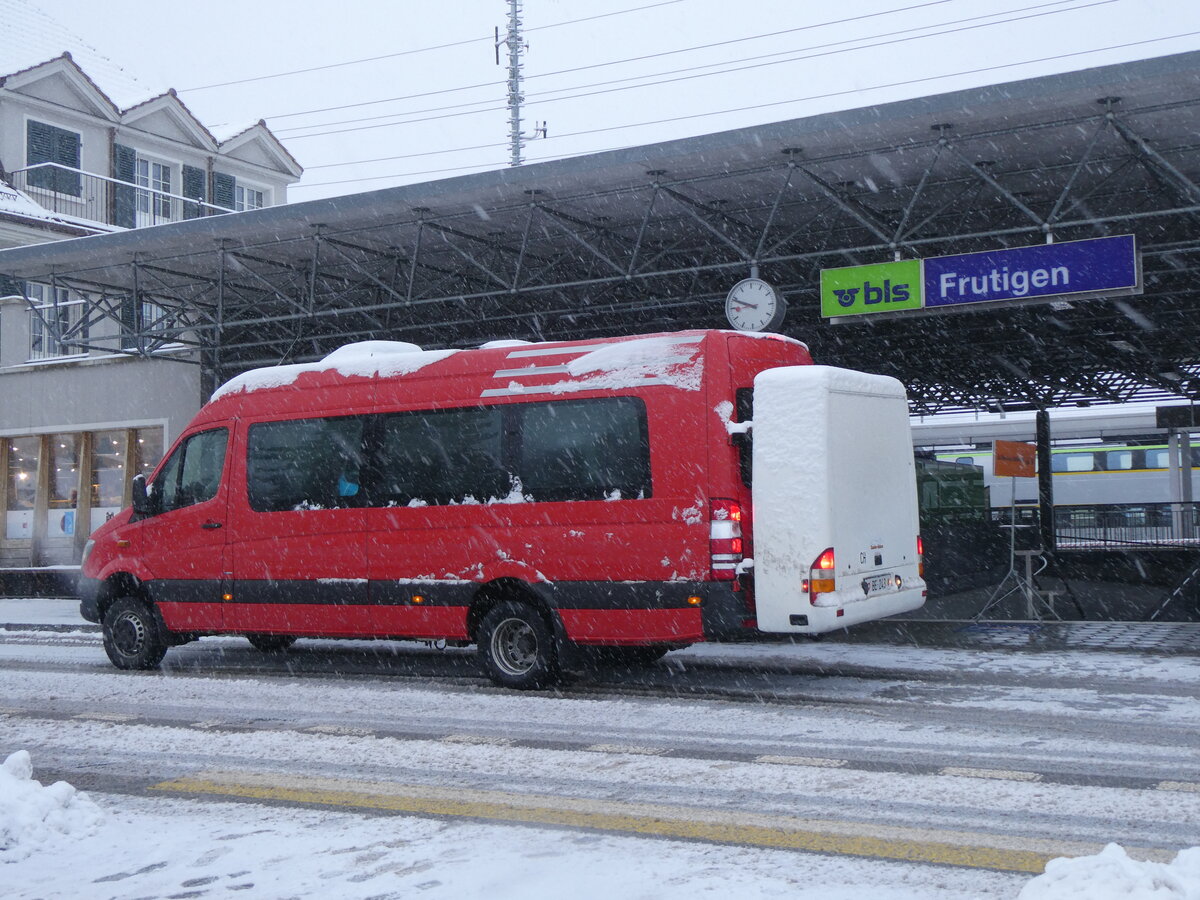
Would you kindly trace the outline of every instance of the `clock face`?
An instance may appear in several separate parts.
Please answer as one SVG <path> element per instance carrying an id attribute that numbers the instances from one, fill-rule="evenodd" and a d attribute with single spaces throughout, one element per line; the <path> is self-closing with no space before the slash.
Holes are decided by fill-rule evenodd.
<path id="1" fill-rule="evenodd" d="M 781 325 L 786 309 L 785 301 L 769 283 L 757 278 L 747 278 L 734 285 L 727 296 L 726 303 L 726 314 L 730 323 L 738 330 L 757 332 L 775 330 Z"/>

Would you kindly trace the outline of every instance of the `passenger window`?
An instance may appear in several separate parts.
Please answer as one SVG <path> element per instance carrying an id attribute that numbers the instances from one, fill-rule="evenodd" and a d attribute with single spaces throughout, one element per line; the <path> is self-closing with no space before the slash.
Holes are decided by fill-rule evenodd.
<path id="1" fill-rule="evenodd" d="M 565 401 L 521 407 L 521 461 L 518 468 L 523 488 L 534 500 L 547 501 L 640 499 L 651 496 L 649 444 L 643 403 L 635 398 L 613 398 L 602 400 Z"/>
<path id="2" fill-rule="evenodd" d="M 166 512 L 213 499 L 217 493 L 223 468 L 229 431 L 224 427 L 194 434 L 185 440 L 172 455 L 154 482 L 153 489 L 158 495 L 159 511 Z"/>
<path id="3" fill-rule="evenodd" d="M 1120 450 L 1118 451 L 1109 451 L 1105 454 L 1106 458 L 1106 469 L 1110 471 L 1129 470 L 1133 468 L 1133 450 Z"/>
<path id="4" fill-rule="evenodd" d="M 1148 469 L 1163 469 L 1168 468 L 1169 460 L 1168 450 L 1164 448 L 1146 450 L 1146 460 L 1145 467 Z"/>
<path id="5" fill-rule="evenodd" d="M 249 429 L 247 465 L 248 498 L 251 508 L 261 512 L 334 508 L 361 505 L 360 471 L 363 463 L 362 440 L 363 421 L 357 417 L 337 417 L 254 424 Z"/>
<path id="6" fill-rule="evenodd" d="M 1093 471 L 1095 467 L 1095 461 L 1093 453 L 1089 452 L 1061 453 L 1055 453 L 1052 457 L 1052 472 L 1080 472 Z"/>
<path id="7" fill-rule="evenodd" d="M 392 414 L 382 417 L 369 479 L 372 505 L 411 505 L 485 502 L 506 498 L 514 492 L 515 482 L 503 463 L 501 410 L 496 407 Z"/>
<path id="8" fill-rule="evenodd" d="M 954 462 L 958 464 L 969 465 L 975 465 L 975 461 L 974 457 L 970 456 L 960 456 L 955 458 Z"/>

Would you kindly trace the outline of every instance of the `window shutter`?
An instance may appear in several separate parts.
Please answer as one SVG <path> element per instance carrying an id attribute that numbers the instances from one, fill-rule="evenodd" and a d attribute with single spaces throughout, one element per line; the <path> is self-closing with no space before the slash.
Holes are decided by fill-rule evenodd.
<path id="1" fill-rule="evenodd" d="M 182 169 L 182 195 L 190 200 L 205 201 L 207 194 L 205 169 L 184 165 Z M 205 215 L 203 208 L 196 203 L 186 201 L 183 205 L 183 217 L 187 220 Z"/>
<path id="2" fill-rule="evenodd" d="M 112 223 L 121 227 L 132 228 L 136 226 L 136 192 L 134 188 L 121 185 L 114 185 Z M 118 144 L 113 144 L 113 178 L 123 182 L 135 184 L 136 152 L 133 148 Z"/>
<path id="3" fill-rule="evenodd" d="M 121 347 L 126 350 L 137 349 L 138 345 L 136 333 L 138 329 L 137 316 L 137 304 L 132 293 L 120 297 L 120 308 L 119 312 L 121 329 Z"/>
<path id="4" fill-rule="evenodd" d="M 32 166 L 42 163 L 54 162 L 54 138 L 52 132 L 52 126 L 32 120 L 27 120 L 27 165 Z M 56 174 L 53 169 L 36 169 L 28 173 L 27 184 L 31 187 L 47 190 L 55 190 Z"/>
<path id="5" fill-rule="evenodd" d="M 22 282 L 0 273 L 0 297 L 17 296 L 21 296 L 24 290 Z"/>
<path id="6" fill-rule="evenodd" d="M 213 174 L 213 200 L 214 204 L 232 211 L 235 206 L 235 190 L 236 182 L 234 176 L 217 172 Z"/>
<path id="7" fill-rule="evenodd" d="M 52 163 L 76 169 L 80 168 L 81 158 L 81 141 L 80 134 L 30 119 L 27 123 L 27 164 Z M 44 169 L 29 173 L 28 184 L 33 187 L 49 190 L 77 197 L 81 195 L 81 176 L 76 172 L 70 172 L 53 169 Z"/>

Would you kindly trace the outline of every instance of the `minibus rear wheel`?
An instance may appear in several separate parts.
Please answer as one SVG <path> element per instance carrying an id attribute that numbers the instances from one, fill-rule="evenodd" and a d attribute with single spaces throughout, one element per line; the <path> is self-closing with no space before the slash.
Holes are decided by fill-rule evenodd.
<path id="1" fill-rule="evenodd" d="M 136 597 L 118 597 L 106 611 L 103 622 L 103 644 L 109 659 L 117 668 L 131 670 L 157 668 L 168 648 L 168 635 L 158 616 L 149 604 Z"/>
<path id="2" fill-rule="evenodd" d="M 254 648 L 264 653 L 276 653 L 284 651 L 291 647 L 296 642 L 296 637 L 288 635 L 254 634 L 248 634 L 247 639 Z"/>
<path id="3" fill-rule="evenodd" d="M 536 689 L 555 683 L 561 674 L 552 630 L 537 609 L 524 602 L 510 600 L 499 603 L 484 616 L 478 632 L 478 649 L 490 679 L 498 685 L 518 689 Z"/>

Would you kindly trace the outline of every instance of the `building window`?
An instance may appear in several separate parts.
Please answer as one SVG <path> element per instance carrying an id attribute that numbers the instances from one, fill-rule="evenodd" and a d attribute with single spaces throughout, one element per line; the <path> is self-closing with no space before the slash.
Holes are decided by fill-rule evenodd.
<path id="1" fill-rule="evenodd" d="M 78 170 L 81 164 L 81 134 L 33 120 L 27 120 L 26 164 L 31 167 L 37 166 L 28 173 L 27 183 L 29 187 L 77 197 L 81 195 L 81 178 Z"/>
<path id="2" fill-rule="evenodd" d="M 6 522 L 5 538 L 11 540 L 30 539 L 33 531 L 33 520 L 38 480 L 38 462 L 40 453 L 41 439 L 37 437 L 8 438 Z"/>
<path id="3" fill-rule="evenodd" d="M 143 474 L 148 479 L 161 459 L 164 451 L 163 429 L 159 427 L 135 428 L 133 435 L 134 444 L 133 461 L 134 470 L 132 475 Z"/>
<path id="4" fill-rule="evenodd" d="M 125 464 L 127 456 L 126 429 L 94 432 L 92 443 L 90 507 L 107 512 L 119 511 L 122 506 L 126 479 Z"/>
<path id="5" fill-rule="evenodd" d="M 172 190 L 171 166 L 169 164 L 138 156 L 135 166 L 135 182 L 140 188 L 149 189 L 137 191 L 137 227 L 172 221 L 172 199 L 169 195 Z"/>
<path id="6" fill-rule="evenodd" d="M 87 329 L 84 320 L 84 301 L 64 288 L 54 288 L 45 284 L 29 283 L 26 288 L 26 295 L 33 305 L 30 311 L 30 360 L 41 360 L 82 354 L 87 352 L 69 344 L 75 340 L 87 340 Z"/>
<path id="7" fill-rule="evenodd" d="M 259 209 L 264 207 L 264 191 L 239 184 L 235 185 L 235 210 L 240 211 Z"/>
<path id="8" fill-rule="evenodd" d="M 122 349 L 128 350 L 139 349 L 157 350 L 169 346 L 179 346 L 171 341 L 169 333 L 177 325 L 178 315 L 160 303 L 145 297 L 140 302 L 135 302 L 131 295 L 124 295 L 120 299 L 122 333 L 121 342 Z"/>

